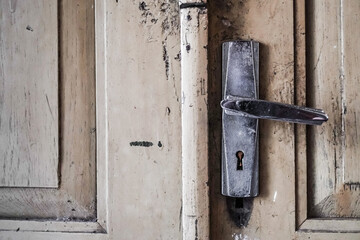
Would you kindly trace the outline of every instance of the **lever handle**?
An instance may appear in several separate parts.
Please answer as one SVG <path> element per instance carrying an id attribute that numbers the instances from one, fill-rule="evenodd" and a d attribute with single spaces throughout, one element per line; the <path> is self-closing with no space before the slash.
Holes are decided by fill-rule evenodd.
<path id="1" fill-rule="evenodd" d="M 268 119 L 298 123 L 315 125 L 319 125 L 328 120 L 328 116 L 321 110 L 280 103 L 258 100 L 259 78 L 259 43 L 254 41 L 230 41 L 222 43 L 222 73 L 223 101 L 221 102 L 222 112 L 222 194 L 231 197 L 254 197 L 259 195 L 259 138 L 258 119 Z"/>
<path id="2" fill-rule="evenodd" d="M 229 97 L 221 102 L 221 107 L 225 110 L 227 114 L 236 115 L 240 115 L 246 117 L 260 119 L 266 119 L 282 121 L 304 124 L 315 125 L 320 125 L 328 120 L 327 114 L 322 110 L 281 103 L 248 98 L 245 98 L 229 96 Z"/>

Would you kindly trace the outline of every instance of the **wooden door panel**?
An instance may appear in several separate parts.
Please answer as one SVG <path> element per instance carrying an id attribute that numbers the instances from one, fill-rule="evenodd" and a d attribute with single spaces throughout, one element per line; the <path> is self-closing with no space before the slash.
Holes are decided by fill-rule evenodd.
<path id="1" fill-rule="evenodd" d="M 308 62 L 308 101 L 311 106 L 322 106 L 329 115 L 329 121 L 319 128 L 311 127 L 308 132 L 308 163 L 309 217 L 359 217 L 360 213 L 359 204 L 360 195 L 359 188 L 359 163 L 357 154 L 360 146 L 358 142 L 359 136 L 357 132 L 356 114 L 359 110 L 358 103 L 360 99 L 357 95 L 359 84 L 359 77 L 360 73 L 357 66 L 360 50 L 355 38 L 360 35 L 360 31 L 355 27 L 359 18 L 357 13 L 360 9 L 358 1 L 316 1 L 309 3 L 307 10 L 308 32 L 307 36 Z"/>
<path id="2" fill-rule="evenodd" d="M 0 217 L 8 219 L 25 219 L 80 220 L 96 220 L 96 148 L 95 95 L 95 22 L 94 1 L 83 0 L 77 1 L 65 0 L 63 1 L 44 1 L 45 5 L 55 4 L 55 10 L 51 11 L 47 9 L 38 8 L 37 4 L 33 5 L 25 1 L 1 1 L 7 8 L 9 2 L 16 2 L 17 11 L 21 13 L 21 9 L 26 9 L 30 12 L 43 12 L 54 15 L 56 19 L 55 24 L 55 30 L 39 36 L 34 25 L 31 34 L 35 34 L 40 39 L 48 34 L 59 35 L 59 41 L 54 45 L 59 46 L 59 52 L 56 47 L 56 72 L 55 80 L 58 85 L 55 89 L 58 106 L 52 112 L 60 112 L 56 119 L 59 123 L 59 130 L 57 127 L 57 137 L 60 161 L 56 166 L 60 170 L 53 173 L 57 180 L 59 176 L 59 186 L 55 188 L 0 188 Z M 36 163 L 35 167 L 40 171 L 49 174 L 46 164 Z M 33 65 L 33 71 L 41 73 L 45 65 Z M 2 59 L 2 63 L 12 62 L 9 58 Z M 30 61 L 25 61 L 23 65 L 34 64 Z M 44 147 L 40 149 L 46 152 L 48 148 Z M 47 104 L 43 111 L 48 111 Z M 0 221 L 0 226 L 5 226 Z M 38 16 L 35 13 L 31 16 Z M 49 17 L 50 22 L 53 16 Z"/>
<path id="3" fill-rule="evenodd" d="M 360 86 L 360 73 L 359 68 L 360 60 L 360 47 L 358 43 L 360 36 L 359 24 L 360 20 L 360 2 L 353 0 L 351 1 L 344 1 L 342 13 L 343 19 L 342 34 L 343 68 L 344 73 L 343 82 L 343 126 L 344 124 L 343 134 L 345 134 L 343 145 L 345 147 L 344 158 L 344 183 L 345 183 L 353 188 L 350 190 L 358 191 L 360 184 L 360 163 L 359 159 L 360 153 L 360 125 L 356 117 L 360 115 L 360 96 L 359 92 Z"/>
<path id="4" fill-rule="evenodd" d="M 1 58 L 0 71 L 0 163 L 0 187 L 58 187 L 59 140 L 58 101 L 58 24 L 57 0 L 43 1 L 32 0 L 23 2 L 11 1 L 0 1 L 0 54 Z"/>

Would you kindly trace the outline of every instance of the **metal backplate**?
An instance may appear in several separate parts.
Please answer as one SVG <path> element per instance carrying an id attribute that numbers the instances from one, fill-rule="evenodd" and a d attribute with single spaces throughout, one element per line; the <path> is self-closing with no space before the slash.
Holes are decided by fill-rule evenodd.
<path id="1" fill-rule="evenodd" d="M 259 170 L 258 153 L 258 120 L 237 115 L 233 115 L 229 112 L 223 110 L 222 117 L 222 194 L 226 196 L 235 197 L 254 197 L 258 195 L 259 189 L 258 182 L 259 184 L 258 174 Z M 223 99 L 228 99 L 234 96 L 258 99 L 259 59 L 259 43 L 252 41 L 231 41 L 229 42 L 224 42 L 222 46 L 222 73 Z M 238 158 L 241 154 L 242 159 Z"/>

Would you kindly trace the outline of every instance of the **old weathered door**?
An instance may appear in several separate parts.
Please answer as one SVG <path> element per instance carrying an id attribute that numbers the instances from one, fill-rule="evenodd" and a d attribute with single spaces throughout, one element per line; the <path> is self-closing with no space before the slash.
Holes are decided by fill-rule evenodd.
<path id="1" fill-rule="evenodd" d="M 260 121 L 260 195 L 252 201 L 228 199 L 220 195 L 220 173 L 221 139 L 220 108 L 209 108 L 209 139 L 210 221 L 210 235 L 212 239 L 360 239 L 359 210 L 359 161 L 358 157 L 359 141 L 357 117 L 359 110 L 359 104 L 360 72 L 358 67 L 360 52 L 358 41 L 360 32 L 359 23 L 360 1 L 275 1 L 209 1 L 209 106 L 215 106 L 221 100 L 221 64 L 220 45 L 222 41 L 232 39 L 253 39 L 260 42 L 260 98 L 268 100 L 308 106 L 324 109 L 329 116 L 328 122 L 319 127 L 311 127 L 271 121 Z"/>
<path id="2" fill-rule="evenodd" d="M 205 5 L 174 1 L 62 0 L 0 0 L 0 239 L 185 239 L 198 237 L 206 240 L 209 235 L 208 213 L 207 128 L 207 17 Z"/>
<path id="3" fill-rule="evenodd" d="M 205 1 L 37 0 L 0 0 L 0 239 L 359 239 L 359 165 L 356 159 L 359 139 L 357 129 L 359 75 L 358 62 L 360 29 L 358 25 L 360 6 L 357 0 L 317 1 L 254 0 L 242 1 Z M 260 99 L 323 108 L 329 115 L 329 121 L 321 127 L 309 127 L 280 122 L 260 121 L 260 196 L 252 200 L 225 199 L 220 193 L 221 129 L 221 41 L 234 39 L 253 39 L 260 42 Z"/>

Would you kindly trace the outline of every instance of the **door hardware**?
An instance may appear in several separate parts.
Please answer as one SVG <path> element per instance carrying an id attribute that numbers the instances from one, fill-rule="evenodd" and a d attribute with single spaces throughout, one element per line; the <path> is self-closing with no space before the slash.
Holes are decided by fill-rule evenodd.
<path id="1" fill-rule="evenodd" d="M 328 116 L 322 110 L 303 107 L 281 103 L 258 100 L 259 72 L 259 43 L 255 41 L 230 41 L 222 43 L 222 75 L 223 99 L 220 104 L 223 110 L 222 113 L 222 194 L 231 197 L 256 197 L 259 193 L 259 182 L 258 177 L 259 173 L 258 146 L 258 119 L 266 119 L 313 125 L 319 125 L 328 120 Z"/>

